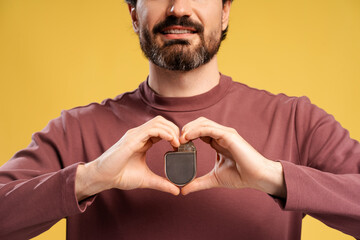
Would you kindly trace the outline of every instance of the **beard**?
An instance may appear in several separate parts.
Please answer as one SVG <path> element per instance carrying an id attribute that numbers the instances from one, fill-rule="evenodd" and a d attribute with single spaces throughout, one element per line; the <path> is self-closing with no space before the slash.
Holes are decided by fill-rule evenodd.
<path id="1" fill-rule="evenodd" d="M 204 33 L 204 29 L 202 25 L 191 21 L 188 17 L 177 18 L 173 16 L 169 16 L 163 21 L 154 26 L 151 35 L 148 29 L 144 28 L 144 27 L 140 29 L 139 37 L 141 49 L 146 57 L 152 62 L 159 67 L 174 71 L 189 71 L 197 68 L 204 64 L 208 63 L 218 52 L 222 38 L 221 27 L 219 31 L 213 31 L 205 38 Z M 161 45 L 156 42 L 155 38 L 156 34 L 162 34 L 161 30 L 172 25 L 177 25 L 194 28 L 197 32 L 193 33 L 198 35 L 200 39 L 199 43 L 194 46 L 187 40 L 181 39 L 170 40 Z"/>

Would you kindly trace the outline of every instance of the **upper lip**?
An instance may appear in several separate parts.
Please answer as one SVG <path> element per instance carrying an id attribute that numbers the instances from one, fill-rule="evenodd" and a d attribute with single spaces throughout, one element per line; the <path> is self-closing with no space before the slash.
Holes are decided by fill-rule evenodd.
<path id="1" fill-rule="evenodd" d="M 163 33 L 170 30 L 187 30 L 193 32 L 197 32 L 195 28 L 191 27 L 179 26 L 181 25 L 177 25 L 173 26 L 170 26 L 163 29 L 162 30 L 161 32 Z"/>

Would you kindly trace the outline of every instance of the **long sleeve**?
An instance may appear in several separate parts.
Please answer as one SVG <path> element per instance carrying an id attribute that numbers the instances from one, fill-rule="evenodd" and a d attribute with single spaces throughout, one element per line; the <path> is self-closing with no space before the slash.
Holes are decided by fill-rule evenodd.
<path id="1" fill-rule="evenodd" d="M 25 149 L 18 152 L 5 164 L 0 169 L 0 216 L 0 239 L 28 239 L 37 235 L 45 231 L 62 218 L 83 212 L 92 201 L 86 201 L 79 205 L 76 199 L 74 186 L 76 171 L 78 163 L 71 164 L 70 158 L 77 156 L 72 146 L 76 146 L 81 149 L 81 140 L 76 129 L 76 121 L 64 116 L 50 122 L 48 126 L 41 132 L 34 134 L 30 145 Z"/>
<path id="2" fill-rule="evenodd" d="M 314 217 L 320 220 L 331 227 L 360 239 L 360 145 L 357 141 L 350 138 L 348 131 L 343 128 L 332 116 L 327 114 L 322 110 L 313 105 L 305 98 L 300 98 L 297 106 L 295 123 L 300 162 L 300 165 L 282 161 L 287 189 L 287 197 L 284 209 L 286 210 L 301 211 Z"/>

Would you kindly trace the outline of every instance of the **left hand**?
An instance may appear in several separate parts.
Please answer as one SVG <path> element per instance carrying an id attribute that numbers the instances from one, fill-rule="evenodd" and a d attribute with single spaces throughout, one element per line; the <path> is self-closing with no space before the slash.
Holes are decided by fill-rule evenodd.
<path id="1" fill-rule="evenodd" d="M 272 161 L 266 158 L 259 153 L 239 135 L 235 129 L 223 126 L 205 118 L 201 117 L 185 125 L 182 130 L 179 142 L 183 144 L 193 139 L 200 138 L 217 151 L 217 157 L 213 170 L 207 174 L 201 177 L 195 179 L 187 185 L 182 188 L 182 194 L 185 195 L 192 192 L 216 187 L 237 188 L 254 188 L 278 197 L 286 198 L 286 190 L 282 167 L 281 163 Z"/>

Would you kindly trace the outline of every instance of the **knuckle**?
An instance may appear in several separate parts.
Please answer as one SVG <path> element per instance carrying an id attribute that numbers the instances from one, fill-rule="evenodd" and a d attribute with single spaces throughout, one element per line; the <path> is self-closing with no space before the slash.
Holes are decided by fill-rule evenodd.
<path id="1" fill-rule="evenodd" d="M 136 130 L 136 128 L 132 128 L 132 129 L 127 130 L 125 134 L 123 135 L 125 136 L 132 135 Z"/>
<path id="2" fill-rule="evenodd" d="M 238 134 L 237 130 L 233 128 L 231 128 L 232 133 L 237 134 Z"/>
<path id="3" fill-rule="evenodd" d="M 237 136 L 238 133 L 236 129 L 234 128 L 229 127 L 228 129 L 231 134 L 236 134 Z"/>
<path id="4" fill-rule="evenodd" d="M 150 126 L 156 123 L 161 121 L 163 118 L 164 117 L 162 117 L 159 115 L 149 120 L 143 124 L 143 126 L 147 126 L 151 125 Z"/>
<path id="5" fill-rule="evenodd" d="M 157 115 L 154 119 L 154 120 L 159 121 L 164 119 L 165 118 L 160 115 Z"/>
<path id="6" fill-rule="evenodd" d="M 208 119 L 202 116 L 200 117 L 196 120 L 203 121 L 207 121 Z"/>

